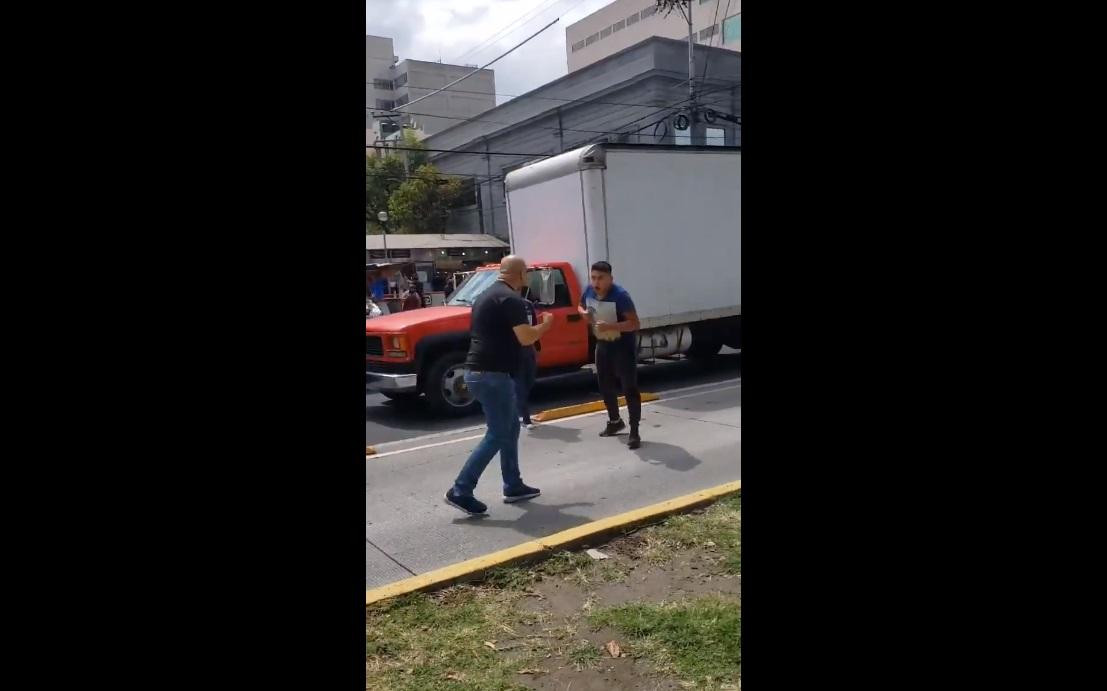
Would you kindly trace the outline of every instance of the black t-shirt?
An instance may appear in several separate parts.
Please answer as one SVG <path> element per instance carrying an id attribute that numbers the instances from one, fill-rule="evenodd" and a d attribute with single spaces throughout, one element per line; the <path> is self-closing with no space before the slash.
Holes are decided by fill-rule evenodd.
<path id="1" fill-rule="evenodd" d="M 521 355 L 521 347 L 513 330 L 515 326 L 529 323 L 524 300 L 516 291 L 501 281 L 497 281 L 494 285 L 485 290 L 474 303 L 471 320 L 471 341 L 466 364 L 472 370 L 512 373 L 518 371 Z"/>

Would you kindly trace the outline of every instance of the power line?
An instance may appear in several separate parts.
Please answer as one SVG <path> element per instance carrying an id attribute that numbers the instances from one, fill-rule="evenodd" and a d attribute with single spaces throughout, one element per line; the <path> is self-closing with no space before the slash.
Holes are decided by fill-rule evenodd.
<path id="1" fill-rule="evenodd" d="M 705 57 L 705 63 L 701 79 L 701 83 L 705 81 L 712 52 L 708 51 Z M 722 47 L 724 39 L 722 26 L 719 26 L 718 33 L 720 37 L 719 40 L 719 47 Z M 728 16 L 731 0 L 727 0 L 727 4 L 723 14 L 724 16 L 724 25 Z M 718 14 L 718 3 L 722 0 L 718 0 L 716 8 L 715 22 L 713 22 L 712 26 L 716 26 Z M 710 48 L 711 41 L 712 36 L 707 43 Z M 741 14 L 740 11 L 733 16 L 737 16 Z"/>
<path id="2" fill-rule="evenodd" d="M 463 76 L 436 90 L 422 96 L 401 106 L 401 108 L 416 103 L 437 93 L 445 90 L 477 73 L 506 56 L 531 40 L 550 27 L 560 19 L 555 19 L 544 27 L 510 49 L 482 66 L 477 68 Z"/>
<path id="3" fill-rule="evenodd" d="M 550 0 L 545 3 L 541 3 L 501 28 L 485 39 L 463 53 L 454 58 L 453 62 L 458 63 L 464 58 L 474 53 L 515 30 L 518 23 L 524 20 L 528 21 L 536 14 L 555 5 L 565 0 Z"/>
<path id="4" fill-rule="evenodd" d="M 463 124 L 469 122 L 480 122 L 505 126 L 512 126 L 518 123 L 489 120 L 484 119 L 479 116 L 461 117 L 438 115 L 409 111 L 401 114 L 456 120 Z M 561 132 L 577 132 L 589 134 L 616 135 L 628 134 L 620 130 L 592 130 L 576 128 L 536 125 L 533 127 Z M 724 85 L 700 93 L 702 97 L 716 92 L 733 88 L 733 85 Z M 626 104 L 628 107 L 657 109 L 658 104 Z M 602 121 L 600 125 L 623 117 L 622 113 Z M 672 106 L 662 106 L 662 111 L 673 107 L 677 106 L 691 99 L 686 98 Z M 585 103 L 602 103 L 598 101 L 588 101 L 584 99 L 576 99 Z M 395 111 L 386 111 L 380 110 L 380 112 L 397 112 Z M 634 120 L 630 124 L 638 121 Z"/>
<path id="5" fill-rule="evenodd" d="M 523 98 L 571 103 L 593 103 L 599 105 L 628 106 L 637 107 L 657 107 L 657 104 L 647 104 L 606 101 L 583 98 L 570 98 L 541 96 L 529 94 L 517 95 L 499 92 L 490 92 L 456 89 L 449 89 L 453 93 L 461 93 L 479 95 L 503 96 L 513 98 Z M 432 87 L 411 86 L 410 84 L 403 88 L 428 91 L 435 89 Z M 677 88 L 686 83 L 687 79 L 672 87 Z M 367 106 L 367 110 L 375 110 Z"/>
<path id="6" fill-rule="evenodd" d="M 478 151 L 456 150 L 404 147 L 380 147 L 372 145 L 366 145 L 366 149 L 373 148 L 386 148 L 392 150 L 415 151 L 422 151 L 438 153 L 447 153 L 468 154 L 498 156 L 520 156 L 543 157 L 549 157 L 555 154 L 514 153 L 491 151 Z"/>
<path id="7" fill-rule="evenodd" d="M 439 115 L 428 113 L 408 111 L 403 114 L 437 118 L 461 121 L 465 123 L 470 122 L 476 122 L 508 126 L 517 125 L 517 123 L 490 120 L 482 119 L 478 117 L 463 117 Z M 601 130 L 591 130 L 565 127 L 535 125 L 532 127 L 554 131 L 575 132 L 597 134 L 623 134 L 620 132 Z M 656 108 L 658 104 L 638 106 L 645 108 Z M 393 112 L 391 111 L 380 111 L 383 112 Z"/>

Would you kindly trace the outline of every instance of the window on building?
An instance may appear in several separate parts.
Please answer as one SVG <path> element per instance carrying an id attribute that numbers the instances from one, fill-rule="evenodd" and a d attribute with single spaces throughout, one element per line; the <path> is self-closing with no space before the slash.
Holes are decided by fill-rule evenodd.
<path id="1" fill-rule="evenodd" d="M 613 32 L 617 32 L 625 28 L 626 20 L 621 20 L 613 24 L 612 28 Z"/>
<path id="2" fill-rule="evenodd" d="M 394 80 L 394 84 L 396 88 L 403 86 L 407 83 L 408 79 L 408 75 L 409 74 L 405 73 L 400 75 Z"/>
<path id="3" fill-rule="evenodd" d="M 680 130 L 674 130 L 673 132 L 674 144 L 679 145 L 691 145 L 691 128 L 682 131 Z"/>
<path id="4" fill-rule="evenodd" d="M 726 19 L 723 23 L 723 44 L 728 45 L 741 42 L 741 14 Z"/>
<path id="5" fill-rule="evenodd" d="M 717 33 L 718 29 L 718 25 L 713 25 L 704 29 L 699 32 L 699 37 L 701 40 L 709 38 L 713 36 Z"/>
<path id="6" fill-rule="evenodd" d="M 634 24 L 639 21 L 639 16 L 637 13 L 630 16 L 626 18 L 626 25 L 629 26 Z"/>
<path id="7" fill-rule="evenodd" d="M 374 88 L 381 90 L 393 90 L 393 85 L 392 81 L 383 79 L 374 79 L 373 82 Z"/>
<path id="8" fill-rule="evenodd" d="M 575 52 L 585 47 L 585 42 L 586 41 L 582 40 L 572 45 L 572 51 Z"/>
<path id="9" fill-rule="evenodd" d="M 409 95 L 405 94 L 397 98 L 394 102 L 394 108 L 399 106 L 407 103 L 410 99 Z"/>
<path id="10" fill-rule="evenodd" d="M 598 32 L 597 34 L 593 34 L 586 39 L 585 44 L 587 45 L 591 45 L 596 42 L 597 42 L 599 37 Z"/>
<path id="11" fill-rule="evenodd" d="M 725 130 L 721 128 L 717 128 L 707 127 L 705 131 L 705 144 L 709 146 L 725 146 Z"/>
<path id="12" fill-rule="evenodd" d="M 609 27 L 604 29 L 600 31 L 600 37 L 601 39 L 606 38 L 611 35 L 612 31 L 612 29 L 613 28 Z"/>
<path id="13" fill-rule="evenodd" d="M 392 249 L 388 251 L 391 258 L 411 258 L 411 249 Z"/>
<path id="14" fill-rule="evenodd" d="M 704 4 L 711 1 L 712 0 L 699 0 L 699 4 Z"/>
<path id="15" fill-rule="evenodd" d="M 381 110 L 392 110 L 395 106 L 395 102 L 391 100 L 385 99 L 376 99 L 376 109 Z"/>
<path id="16" fill-rule="evenodd" d="M 657 13 L 657 9 L 656 5 L 652 5 L 640 11 L 640 18 L 644 19 Z"/>

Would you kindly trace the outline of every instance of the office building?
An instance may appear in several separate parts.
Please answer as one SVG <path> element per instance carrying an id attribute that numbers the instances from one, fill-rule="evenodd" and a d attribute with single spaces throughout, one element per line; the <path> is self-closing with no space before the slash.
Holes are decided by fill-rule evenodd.
<path id="1" fill-rule="evenodd" d="M 568 71 L 573 72 L 634 45 L 651 36 L 658 36 L 688 41 L 688 23 L 678 9 L 667 16 L 650 0 L 617 0 L 566 28 L 566 48 Z M 697 43 L 741 51 L 741 0 L 691 0 L 694 38 Z"/>

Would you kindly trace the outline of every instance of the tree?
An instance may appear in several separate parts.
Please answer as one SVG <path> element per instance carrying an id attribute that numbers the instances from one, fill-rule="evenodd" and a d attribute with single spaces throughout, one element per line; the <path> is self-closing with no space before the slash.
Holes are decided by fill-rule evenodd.
<path id="1" fill-rule="evenodd" d="M 390 217 L 390 233 L 394 228 L 400 232 L 411 233 L 443 233 L 445 229 L 448 209 L 456 205 L 462 191 L 462 183 L 458 178 L 448 179 L 441 177 L 433 164 L 425 163 L 419 167 L 392 192 L 388 202 L 388 209 Z"/>
<path id="2" fill-rule="evenodd" d="M 405 181 L 406 173 L 403 162 L 399 157 L 389 155 L 382 157 L 367 156 L 366 165 L 366 233 L 379 234 L 382 230 L 376 216 L 380 210 L 387 211 L 389 207 L 388 203 L 391 196 L 401 185 Z"/>
<path id="3" fill-rule="evenodd" d="M 429 155 L 425 150 L 425 146 L 412 129 L 405 129 L 402 134 L 402 146 L 406 149 L 417 149 L 418 151 L 405 150 L 403 153 L 407 163 L 407 169 L 409 173 L 428 163 Z"/>

